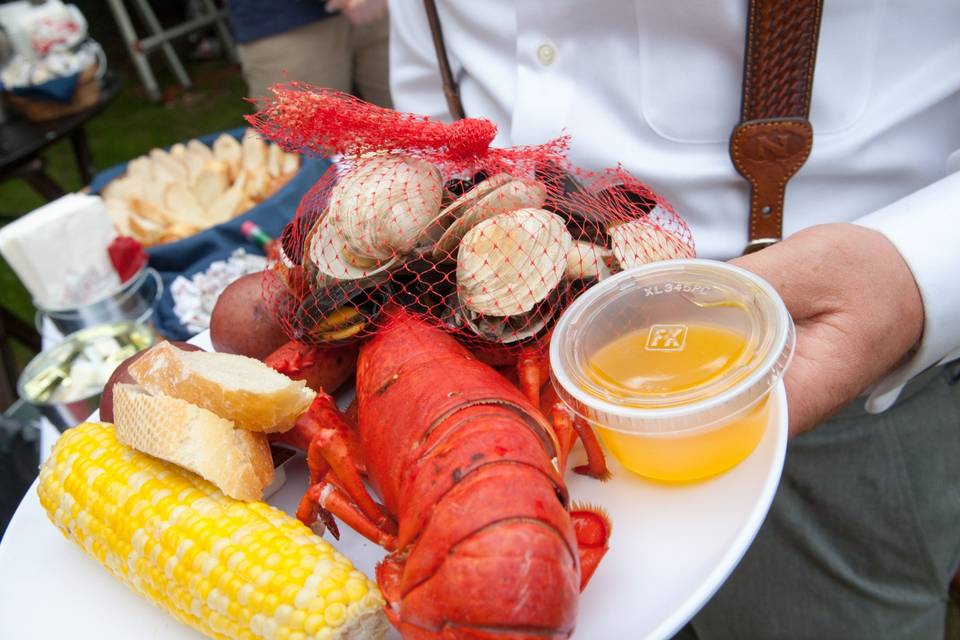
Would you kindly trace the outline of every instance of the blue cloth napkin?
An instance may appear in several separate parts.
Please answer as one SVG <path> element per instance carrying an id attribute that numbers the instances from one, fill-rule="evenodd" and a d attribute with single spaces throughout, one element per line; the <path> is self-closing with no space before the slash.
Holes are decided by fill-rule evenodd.
<path id="1" fill-rule="evenodd" d="M 227 259 L 235 249 L 242 248 L 248 253 L 263 253 L 256 245 L 246 240 L 239 229 L 244 221 L 251 220 L 272 237 L 278 237 L 285 226 L 293 217 L 303 196 L 320 178 L 331 164 L 328 160 L 304 158 L 297 174 L 273 195 L 237 218 L 179 241 L 147 248 L 148 263 L 160 273 L 164 283 L 164 290 L 154 309 L 154 326 L 170 340 L 188 340 L 193 334 L 180 323 L 173 310 L 174 304 L 169 287 L 178 275 L 189 277 L 208 268 L 213 261 Z M 106 170 L 97 175 L 91 183 L 91 193 L 99 193 L 109 181 L 125 172 L 126 163 Z M 198 138 L 208 146 L 221 134 L 217 133 Z M 240 128 L 226 132 L 239 138 L 244 130 Z"/>
<path id="2" fill-rule="evenodd" d="M 9 88 L 10 93 L 33 100 L 64 103 L 69 104 L 73 98 L 80 73 L 78 72 L 68 76 L 58 77 L 41 84 L 23 87 Z"/>

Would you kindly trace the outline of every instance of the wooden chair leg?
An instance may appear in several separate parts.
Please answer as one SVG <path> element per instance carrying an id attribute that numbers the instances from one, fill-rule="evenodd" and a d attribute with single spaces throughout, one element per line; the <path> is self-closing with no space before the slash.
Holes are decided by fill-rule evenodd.
<path id="1" fill-rule="evenodd" d="M 0 181 L 19 179 L 26 181 L 43 199 L 49 202 L 57 199 L 66 194 L 64 190 L 46 171 L 44 162 L 41 156 L 34 156 L 9 169 L 4 170 L 0 176 Z"/>

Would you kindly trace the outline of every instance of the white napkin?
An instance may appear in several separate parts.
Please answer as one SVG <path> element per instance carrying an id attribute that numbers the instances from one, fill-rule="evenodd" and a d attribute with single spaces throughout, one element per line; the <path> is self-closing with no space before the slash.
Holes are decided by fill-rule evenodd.
<path id="1" fill-rule="evenodd" d="M 0 252 L 32 295 L 37 306 L 43 309 L 56 309 L 80 307 L 114 291 L 120 286 L 119 278 L 109 259 L 107 248 L 116 235 L 101 197 L 81 194 L 69 194 L 24 216 L 0 229 Z"/>

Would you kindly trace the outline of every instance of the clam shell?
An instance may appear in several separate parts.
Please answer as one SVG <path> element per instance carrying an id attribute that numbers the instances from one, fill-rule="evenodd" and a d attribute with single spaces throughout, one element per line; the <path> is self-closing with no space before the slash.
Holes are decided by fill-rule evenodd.
<path id="1" fill-rule="evenodd" d="M 622 269 L 657 261 L 694 257 L 695 253 L 692 247 L 684 243 L 675 235 L 645 218 L 641 218 L 608 228 L 611 244 L 611 251 Z"/>
<path id="2" fill-rule="evenodd" d="M 448 312 L 451 300 L 456 300 L 455 265 L 448 262 L 438 263 L 424 257 L 409 259 L 392 272 L 390 278 L 394 291 L 394 300 L 403 307 L 415 313 L 441 318 Z"/>
<path id="3" fill-rule="evenodd" d="M 381 262 L 397 254 L 404 255 L 411 252 L 417 240 L 438 214 L 443 194 L 443 184 L 439 169 L 431 163 L 414 157 L 381 154 L 354 160 L 331 190 L 329 215 L 344 240 L 349 253 L 363 259 Z"/>
<path id="4" fill-rule="evenodd" d="M 461 217 L 468 207 L 497 188 L 510 182 L 514 179 L 509 174 L 501 173 L 484 180 L 457 198 L 447 206 L 443 208 L 437 216 L 426 228 L 423 235 L 418 242 L 418 246 L 427 247 L 435 246 L 452 222 Z"/>
<path id="5" fill-rule="evenodd" d="M 566 278 L 573 280 L 578 279 L 604 279 L 612 274 L 609 264 L 613 258 L 611 251 L 606 248 L 590 242 L 577 240 L 573 242 L 566 256 Z"/>
<path id="6" fill-rule="evenodd" d="M 562 283 L 529 312 L 518 316 L 503 317 L 485 316 L 466 310 L 462 314 L 466 325 L 476 334 L 486 339 L 502 344 L 510 344 L 534 337 L 542 332 L 554 318 L 560 309 Z"/>
<path id="7" fill-rule="evenodd" d="M 277 248 L 277 258 L 280 264 L 287 268 L 291 268 L 295 266 L 295 264 L 287 255 L 282 245 L 278 243 Z"/>
<path id="8" fill-rule="evenodd" d="M 368 284 L 357 281 L 345 281 L 335 283 L 318 289 L 305 299 L 295 311 L 295 326 L 293 339 L 303 343 L 318 345 L 349 342 L 369 334 L 390 295 L 389 289 L 379 284 Z"/>
<path id="9" fill-rule="evenodd" d="M 325 211 L 315 223 L 307 230 L 303 240 L 303 246 L 301 250 L 301 259 L 300 263 L 307 275 L 309 281 L 317 280 L 322 283 L 329 277 L 324 274 L 320 273 L 316 264 L 317 260 L 312 257 L 314 241 L 322 221 L 327 213 Z"/>
<path id="10" fill-rule="evenodd" d="M 555 289 L 566 271 L 566 257 L 573 241 L 561 218 L 555 214 L 541 209 L 524 208 L 496 216 L 479 223 L 466 233 L 458 251 L 457 280 L 458 295 L 462 304 L 467 310 L 483 315 L 501 317 L 520 315 L 529 311 Z"/>
<path id="11" fill-rule="evenodd" d="M 306 259 L 319 273 L 321 284 L 327 279 L 342 280 L 358 280 L 380 275 L 385 276 L 387 270 L 400 260 L 396 254 L 370 268 L 357 267 L 344 255 L 344 250 L 350 251 L 347 241 L 327 215 L 322 218 L 311 232 L 305 254 Z"/>
<path id="12" fill-rule="evenodd" d="M 465 317 L 466 324 L 479 336 L 504 344 L 516 342 L 535 336 L 543 330 L 554 314 L 548 316 L 537 316 L 524 323 L 522 328 L 518 329 L 510 325 L 514 317 L 501 318 L 468 313 Z"/>
<path id="13" fill-rule="evenodd" d="M 446 230 L 434 248 L 433 254 L 436 259 L 443 259 L 451 255 L 461 240 L 470 230 L 483 221 L 504 213 L 523 208 L 539 208 L 545 203 L 547 194 L 546 186 L 537 180 L 512 180 L 489 191 L 467 207 L 462 213 Z"/>

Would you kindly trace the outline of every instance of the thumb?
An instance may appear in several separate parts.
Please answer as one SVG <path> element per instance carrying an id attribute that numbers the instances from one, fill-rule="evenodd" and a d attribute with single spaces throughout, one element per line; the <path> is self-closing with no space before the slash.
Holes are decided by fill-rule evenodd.
<path id="1" fill-rule="evenodd" d="M 734 259 L 730 263 L 752 272 L 764 279 L 777 291 L 795 322 L 796 332 L 796 348 L 783 380 L 789 403 L 789 431 L 792 436 L 820 421 L 837 401 L 832 390 L 823 389 L 822 382 L 829 374 L 837 355 L 835 344 L 836 327 L 811 320 L 829 315 L 832 297 L 817 294 L 811 291 L 811 283 L 824 281 L 828 274 L 818 273 L 819 263 L 801 255 L 788 243 L 779 243 L 763 250 Z"/>
<path id="2" fill-rule="evenodd" d="M 822 273 L 822 265 L 806 256 L 801 255 L 791 243 L 781 242 L 759 251 L 730 260 L 730 264 L 736 265 L 761 277 L 777 291 L 792 317 L 799 321 L 825 311 L 823 299 L 809 295 L 809 283 L 829 277 L 827 273 Z"/>

